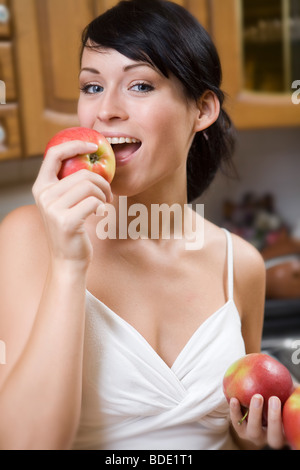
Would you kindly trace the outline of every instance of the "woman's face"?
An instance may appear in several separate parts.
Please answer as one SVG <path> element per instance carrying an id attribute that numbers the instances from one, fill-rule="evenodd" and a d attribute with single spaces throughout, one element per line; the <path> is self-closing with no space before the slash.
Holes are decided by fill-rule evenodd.
<path id="1" fill-rule="evenodd" d="M 181 83 L 174 77 L 167 78 L 154 68 L 145 62 L 136 62 L 112 49 L 104 49 L 99 52 L 86 48 L 83 53 L 80 77 L 80 96 L 78 106 L 78 115 L 81 126 L 92 128 L 97 130 L 109 139 L 118 139 L 111 141 L 116 157 L 117 171 L 111 187 L 116 194 L 137 195 L 153 186 L 170 184 L 180 181 L 185 185 L 186 177 L 186 158 L 195 133 L 195 126 L 199 113 L 196 103 L 186 98 Z"/>

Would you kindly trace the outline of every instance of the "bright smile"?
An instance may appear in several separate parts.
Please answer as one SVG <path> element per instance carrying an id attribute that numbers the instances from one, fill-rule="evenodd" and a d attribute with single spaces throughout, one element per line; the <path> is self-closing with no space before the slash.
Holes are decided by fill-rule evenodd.
<path id="1" fill-rule="evenodd" d="M 135 138 L 128 137 L 124 136 L 114 137 L 108 137 L 107 135 L 106 139 L 111 145 L 113 149 L 115 155 L 116 161 L 116 166 L 119 167 L 124 165 L 128 163 L 134 156 L 134 155 L 141 145 L 141 141 Z"/>

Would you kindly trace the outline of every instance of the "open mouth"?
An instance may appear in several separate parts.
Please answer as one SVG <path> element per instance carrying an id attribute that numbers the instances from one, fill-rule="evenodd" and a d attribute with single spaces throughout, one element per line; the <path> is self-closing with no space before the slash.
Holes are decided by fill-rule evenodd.
<path id="1" fill-rule="evenodd" d="M 106 137 L 107 141 L 111 144 L 115 155 L 117 164 L 120 163 L 129 161 L 129 157 L 139 149 L 141 145 L 141 141 L 137 139 L 128 137 Z"/>

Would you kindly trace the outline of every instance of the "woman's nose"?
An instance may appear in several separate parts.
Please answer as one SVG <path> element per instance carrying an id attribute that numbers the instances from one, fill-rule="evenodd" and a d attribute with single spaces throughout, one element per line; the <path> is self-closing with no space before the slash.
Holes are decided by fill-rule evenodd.
<path id="1" fill-rule="evenodd" d="M 115 119 L 124 120 L 128 119 L 128 115 L 125 106 L 125 104 L 122 99 L 117 93 L 111 92 L 105 92 L 101 97 L 98 107 L 98 119 L 104 122 L 115 120 Z"/>

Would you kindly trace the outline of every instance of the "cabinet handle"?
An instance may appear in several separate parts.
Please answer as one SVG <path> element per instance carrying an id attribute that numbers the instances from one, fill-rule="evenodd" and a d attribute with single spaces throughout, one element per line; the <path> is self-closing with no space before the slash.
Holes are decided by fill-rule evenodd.
<path id="1" fill-rule="evenodd" d="M 6 138 L 7 137 L 5 128 L 0 123 L 0 145 L 1 145 L 5 144 Z"/>
<path id="2" fill-rule="evenodd" d="M 1 4 L 0 5 L 0 24 L 6 24 L 8 23 L 10 18 L 10 14 L 9 10 L 5 5 Z"/>

